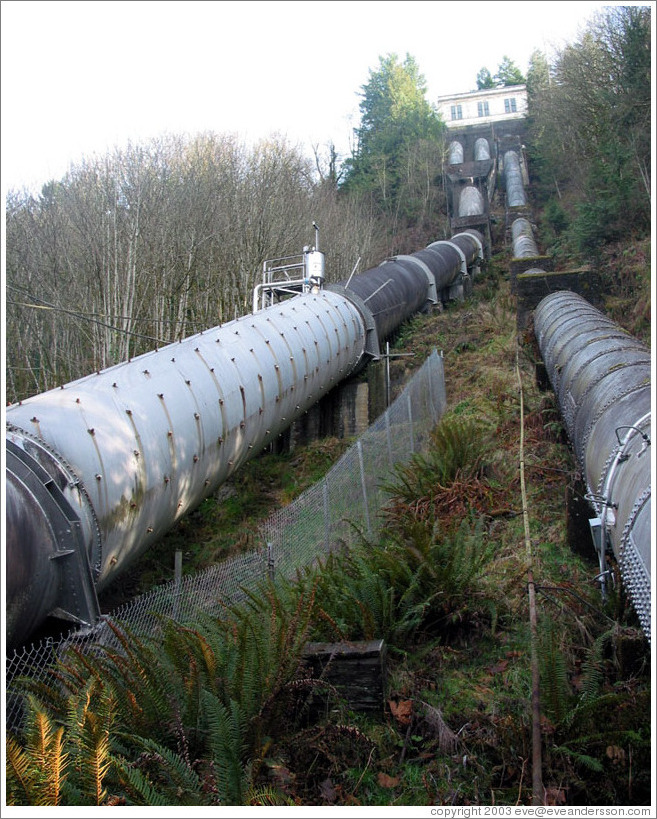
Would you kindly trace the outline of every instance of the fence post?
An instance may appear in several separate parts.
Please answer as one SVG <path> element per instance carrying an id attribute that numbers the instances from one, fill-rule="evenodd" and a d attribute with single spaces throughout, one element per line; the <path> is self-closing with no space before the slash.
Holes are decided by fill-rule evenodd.
<path id="1" fill-rule="evenodd" d="M 357 442 L 357 449 L 359 461 L 361 485 L 363 495 L 365 515 L 368 532 L 371 536 L 372 532 L 369 513 L 368 500 L 364 465 L 362 443 L 360 439 Z"/>
<path id="2" fill-rule="evenodd" d="M 181 585 L 182 585 L 182 550 L 175 550 L 174 567 L 174 594 L 173 617 L 174 620 L 178 619 L 180 611 Z"/>
<path id="3" fill-rule="evenodd" d="M 390 424 L 390 410 L 388 409 L 385 413 L 385 421 L 387 444 L 389 464 L 389 468 L 392 469 L 394 465 L 393 459 L 392 448 L 392 444 Z"/>
<path id="4" fill-rule="evenodd" d="M 434 389 L 433 366 L 435 359 L 435 349 L 431 356 L 427 361 L 427 369 L 428 387 L 431 416 L 432 422 L 436 423 L 436 409 L 434 399 Z"/>
<path id="5" fill-rule="evenodd" d="M 273 545 L 269 540 L 267 543 L 267 571 L 269 579 L 273 582 L 275 575 L 275 566 L 273 554 Z"/>
<path id="6" fill-rule="evenodd" d="M 325 475 L 323 482 L 323 502 L 324 524 L 325 547 L 328 554 L 330 548 L 330 520 L 328 479 Z"/>

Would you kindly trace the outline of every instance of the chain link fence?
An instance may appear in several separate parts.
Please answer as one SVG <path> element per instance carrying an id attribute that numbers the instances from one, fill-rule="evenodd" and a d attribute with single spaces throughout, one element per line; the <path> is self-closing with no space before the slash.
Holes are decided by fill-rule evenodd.
<path id="1" fill-rule="evenodd" d="M 22 705 L 20 686 L 11 682 L 25 676 L 44 680 L 48 667 L 69 648 L 84 651 L 98 645 L 119 646 L 111 623 L 140 636 L 157 634 L 163 617 L 190 623 L 200 613 L 209 614 L 239 602 L 267 576 L 293 578 L 298 569 L 311 564 L 332 551 L 347 547 L 361 539 L 377 540 L 382 524 L 382 510 L 387 500 L 382 484 L 389 478 L 395 466 L 409 460 L 412 454 L 425 450 L 432 429 L 444 412 L 446 404 L 443 362 L 435 349 L 394 402 L 343 455 L 320 481 L 300 495 L 296 500 L 272 514 L 261 527 L 261 545 L 253 551 L 239 555 L 196 574 L 163 585 L 112 612 L 91 628 L 77 631 L 56 640 L 51 639 L 19 649 L 6 659 L 6 724 L 9 729 L 19 724 Z"/>

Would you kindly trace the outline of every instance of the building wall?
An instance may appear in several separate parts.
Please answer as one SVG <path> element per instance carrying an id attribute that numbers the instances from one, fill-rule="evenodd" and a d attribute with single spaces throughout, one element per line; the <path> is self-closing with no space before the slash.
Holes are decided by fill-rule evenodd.
<path id="1" fill-rule="evenodd" d="M 438 97 L 437 102 L 437 108 L 448 128 L 460 128 L 467 125 L 482 124 L 512 120 L 523 119 L 527 114 L 527 94 L 525 85 L 517 85 Z"/>

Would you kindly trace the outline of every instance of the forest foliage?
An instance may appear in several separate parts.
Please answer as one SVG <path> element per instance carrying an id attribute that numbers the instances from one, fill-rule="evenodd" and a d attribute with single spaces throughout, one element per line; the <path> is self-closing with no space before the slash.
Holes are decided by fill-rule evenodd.
<path id="1" fill-rule="evenodd" d="M 527 77 L 529 112 L 529 157 L 535 181 L 536 204 L 543 212 L 543 238 L 548 247 L 594 256 L 606 244 L 624 237 L 630 239 L 649 234 L 651 214 L 651 8 L 646 6 L 609 7 L 593 20 L 577 41 L 564 47 L 551 66 L 542 52 L 532 54 Z"/>

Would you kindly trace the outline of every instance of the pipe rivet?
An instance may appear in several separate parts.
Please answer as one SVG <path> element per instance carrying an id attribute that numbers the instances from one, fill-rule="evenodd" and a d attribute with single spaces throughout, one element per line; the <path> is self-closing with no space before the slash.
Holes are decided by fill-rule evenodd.
<path id="1" fill-rule="evenodd" d="M 154 530 L 153 527 L 147 527 L 147 533 L 151 534 Z"/>
<path id="2" fill-rule="evenodd" d="M 196 463 L 198 462 L 199 458 L 199 457 L 196 453 L 193 457 L 193 462 Z"/>
<path id="3" fill-rule="evenodd" d="M 88 428 L 88 433 L 93 436 L 95 435 L 95 430 L 94 428 L 90 428 L 89 430 Z"/>
<path id="4" fill-rule="evenodd" d="M 117 388 L 117 383 L 115 382 L 113 382 L 112 386 L 113 388 Z"/>
<path id="5" fill-rule="evenodd" d="M 189 385 L 191 384 L 191 380 L 187 379 L 186 378 L 185 382 L 188 386 Z"/>
<path id="6" fill-rule="evenodd" d="M 78 404 L 82 403 L 81 402 L 79 398 L 76 398 L 76 403 Z"/>
<path id="7" fill-rule="evenodd" d="M 31 419 L 31 422 L 35 423 L 39 423 L 39 419 L 35 416 L 34 415 Z"/>
<path id="8" fill-rule="evenodd" d="M 194 417 L 197 421 L 200 417 L 198 412 L 197 412 L 194 413 Z"/>

